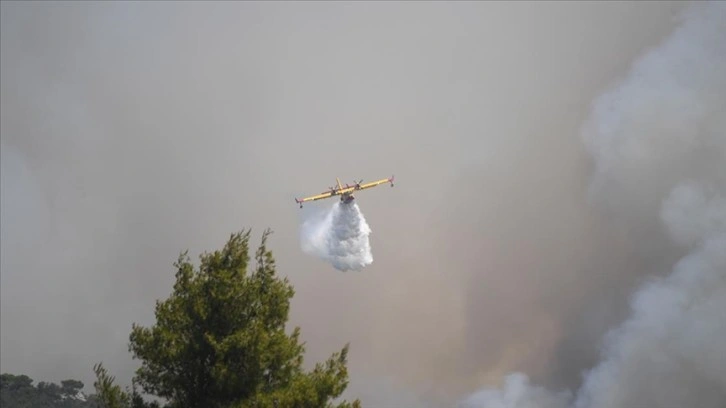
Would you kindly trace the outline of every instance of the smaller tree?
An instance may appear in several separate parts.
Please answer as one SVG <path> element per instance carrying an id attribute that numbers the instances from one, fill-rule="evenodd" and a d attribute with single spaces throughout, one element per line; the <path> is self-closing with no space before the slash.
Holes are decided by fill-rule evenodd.
<path id="1" fill-rule="evenodd" d="M 94 365 L 94 371 L 96 375 L 96 380 L 94 383 L 95 393 L 94 398 L 99 404 L 101 408 L 128 408 L 130 403 L 130 396 L 118 385 L 114 384 L 115 378 L 109 375 L 101 363 Z"/>
<path id="2" fill-rule="evenodd" d="M 26 375 L 16 375 L 5 373 L 0 376 L 0 389 L 6 389 L 14 391 L 16 390 L 33 388 L 33 380 Z"/>
<path id="3" fill-rule="evenodd" d="M 35 408 L 90 408 L 95 406 L 82 395 L 81 390 L 83 386 L 82 382 L 71 379 L 63 381 L 61 386 L 52 382 L 40 381 L 37 386 L 32 386 L 33 380 L 25 375 L 18 376 L 10 374 L 3 374 L 0 378 L 0 407 Z"/>
<path id="4" fill-rule="evenodd" d="M 64 394 L 71 395 L 76 395 L 82 390 L 84 386 L 83 382 L 77 380 L 69 379 L 61 381 L 61 390 Z"/>
<path id="5" fill-rule="evenodd" d="M 33 384 L 33 380 L 26 375 L 16 375 L 5 373 L 0 376 L 0 407 L 18 407 L 22 408 L 45 405 L 49 405 L 47 399 L 40 396 L 36 388 Z"/>
<path id="6" fill-rule="evenodd" d="M 122 389 L 119 385 L 114 384 L 115 378 L 109 375 L 101 363 L 94 366 L 94 371 L 96 375 L 96 379 L 94 386 L 96 393 L 89 397 L 89 401 L 94 407 L 103 408 L 160 408 L 160 404 L 156 401 L 146 402 L 136 390 L 135 384 L 132 384 L 131 391 Z"/>

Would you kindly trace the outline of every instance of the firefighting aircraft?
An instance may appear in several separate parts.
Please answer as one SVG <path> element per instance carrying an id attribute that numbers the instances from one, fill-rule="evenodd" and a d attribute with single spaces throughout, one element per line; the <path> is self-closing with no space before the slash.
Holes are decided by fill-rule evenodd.
<path id="1" fill-rule="evenodd" d="M 302 209 L 304 202 L 313 201 L 329 198 L 333 196 L 339 195 L 342 203 L 351 203 L 354 199 L 353 192 L 370 188 L 386 183 L 390 183 L 392 188 L 394 185 L 394 175 L 389 178 L 375 181 L 364 184 L 361 184 L 363 180 L 356 182 L 351 186 L 346 183 L 345 187 L 342 186 L 339 178 L 336 178 L 337 183 L 337 187 L 329 187 L 329 190 L 317 195 L 300 199 L 295 198 L 296 203 L 298 203 Z"/>

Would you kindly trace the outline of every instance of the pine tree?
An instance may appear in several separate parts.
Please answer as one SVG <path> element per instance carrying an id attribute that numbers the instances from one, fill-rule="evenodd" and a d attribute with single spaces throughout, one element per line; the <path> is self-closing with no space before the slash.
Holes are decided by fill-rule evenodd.
<path id="1" fill-rule="evenodd" d="M 201 254 L 199 268 L 194 268 L 186 252 L 182 253 L 174 265 L 177 271 L 172 294 L 165 300 L 156 302 L 156 324 L 149 328 L 133 325 L 128 349 L 143 362 L 134 379 L 146 393 L 167 399 L 170 407 L 240 408 L 245 407 L 332 407 L 334 399 L 340 396 L 348 385 L 347 360 L 348 344 L 310 372 L 302 369 L 304 346 L 299 340 L 300 328 L 296 326 L 289 335 L 285 330 L 294 289 L 287 279 L 281 279 L 276 275 L 275 260 L 266 245 L 270 231 L 266 229 L 255 255 L 256 265 L 250 270 L 249 242 L 250 230 L 233 234 L 222 250 Z M 357 400 L 352 403 L 342 402 L 337 407 L 357 407 L 361 404 Z"/>

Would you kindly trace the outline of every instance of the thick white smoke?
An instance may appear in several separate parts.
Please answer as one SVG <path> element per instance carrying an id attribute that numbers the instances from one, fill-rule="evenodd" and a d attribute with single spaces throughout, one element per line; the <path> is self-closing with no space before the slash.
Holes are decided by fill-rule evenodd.
<path id="1" fill-rule="evenodd" d="M 557 393 L 529 385 L 524 374 L 511 375 L 502 390 L 487 390 L 475 394 L 465 401 L 465 407 L 488 408 L 628 408 L 635 407 L 666 408 L 679 407 L 722 408 L 726 406 L 726 230 L 726 2 L 696 3 L 685 16 L 682 26 L 660 46 L 637 61 L 627 78 L 596 101 L 592 116 L 583 130 L 584 141 L 595 161 L 596 170 L 591 188 L 593 202 L 624 220 L 640 222 L 651 218 L 658 221 L 676 249 L 687 253 L 664 278 L 651 280 L 636 292 L 631 301 L 632 313 L 626 321 L 607 335 L 600 362 L 585 374 L 582 388 L 570 398 L 566 392 Z"/>
<path id="2" fill-rule="evenodd" d="M 302 249 L 307 253 L 318 257 L 329 262 L 339 271 L 359 271 L 373 262 L 369 238 L 371 230 L 357 204 L 353 202 L 346 204 L 336 201 L 327 213 L 314 215 L 304 221 L 301 230 Z"/>

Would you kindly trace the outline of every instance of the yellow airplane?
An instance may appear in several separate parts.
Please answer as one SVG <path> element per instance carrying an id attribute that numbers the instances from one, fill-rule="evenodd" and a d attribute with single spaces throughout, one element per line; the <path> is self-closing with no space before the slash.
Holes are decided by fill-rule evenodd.
<path id="1" fill-rule="evenodd" d="M 353 192 L 370 188 L 386 183 L 390 183 L 393 188 L 394 175 L 389 178 L 379 180 L 364 184 L 359 184 L 363 181 L 362 179 L 351 186 L 346 183 L 345 187 L 342 186 L 340 180 L 336 176 L 337 187 L 330 187 L 329 190 L 317 195 L 300 199 L 295 198 L 296 204 L 297 202 L 302 209 L 304 202 L 313 201 L 329 198 L 333 196 L 339 195 L 341 196 L 340 200 L 344 203 L 351 203 L 354 199 Z"/>

